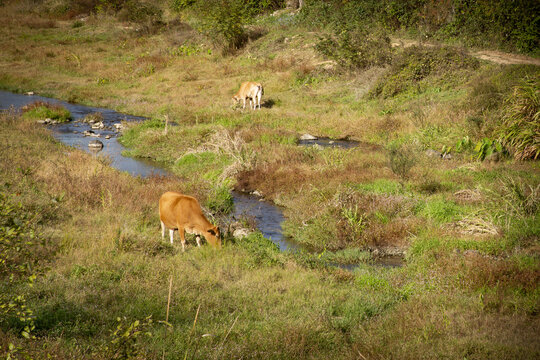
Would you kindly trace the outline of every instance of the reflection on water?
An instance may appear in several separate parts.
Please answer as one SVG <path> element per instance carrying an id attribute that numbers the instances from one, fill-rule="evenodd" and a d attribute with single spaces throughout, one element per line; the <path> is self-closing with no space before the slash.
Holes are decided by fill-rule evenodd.
<path id="1" fill-rule="evenodd" d="M 281 251 L 289 250 L 293 251 L 298 249 L 299 246 L 283 237 L 281 223 L 285 220 L 280 208 L 266 201 L 259 201 L 256 196 L 234 191 L 233 196 L 235 208 L 235 212 L 234 216 L 238 218 L 244 215 L 255 219 L 257 227 L 266 238 L 270 239 L 279 246 Z"/>

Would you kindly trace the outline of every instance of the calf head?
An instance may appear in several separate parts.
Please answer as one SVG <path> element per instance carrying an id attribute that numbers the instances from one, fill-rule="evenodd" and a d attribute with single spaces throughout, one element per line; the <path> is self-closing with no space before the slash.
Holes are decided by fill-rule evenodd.
<path id="1" fill-rule="evenodd" d="M 232 97 L 232 108 L 235 108 L 239 103 L 241 99 L 238 95 L 236 95 Z"/>
<path id="2" fill-rule="evenodd" d="M 221 238 L 219 228 L 215 226 L 211 228 L 207 229 L 204 235 L 208 243 L 212 245 L 214 247 L 221 248 Z"/>

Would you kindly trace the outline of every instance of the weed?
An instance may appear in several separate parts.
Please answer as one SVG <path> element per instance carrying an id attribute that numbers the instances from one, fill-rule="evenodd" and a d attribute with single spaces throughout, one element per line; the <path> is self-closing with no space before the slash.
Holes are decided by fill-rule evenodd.
<path id="1" fill-rule="evenodd" d="M 487 157 L 494 153 L 498 153 L 503 154 L 506 152 L 501 143 L 498 141 L 487 138 L 484 138 L 476 144 L 474 150 L 476 154 L 476 158 L 481 161 L 482 161 Z"/>
<path id="2" fill-rule="evenodd" d="M 152 322 L 151 316 L 147 316 L 143 322 L 136 320 L 134 322 L 128 323 L 125 317 L 123 318 L 118 317 L 117 320 L 118 324 L 115 330 L 111 334 L 110 344 L 105 349 L 110 359 L 120 359 L 122 360 L 135 359 L 139 358 L 142 352 L 138 343 L 138 338 L 142 336 L 152 337 L 152 333 L 148 330 L 151 326 Z"/>
<path id="3" fill-rule="evenodd" d="M 341 216 L 346 220 L 349 230 L 349 235 L 352 239 L 356 239 L 360 237 L 366 226 L 366 220 L 363 214 L 359 214 L 358 208 L 357 204 L 354 208 L 350 207 L 351 208 L 345 208 L 341 209 Z"/>

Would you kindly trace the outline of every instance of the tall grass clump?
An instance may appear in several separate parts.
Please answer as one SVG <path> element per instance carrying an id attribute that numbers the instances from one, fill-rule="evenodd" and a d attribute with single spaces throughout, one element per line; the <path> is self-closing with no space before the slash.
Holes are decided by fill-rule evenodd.
<path id="1" fill-rule="evenodd" d="M 526 79 L 521 85 L 515 87 L 514 92 L 506 99 L 506 112 L 503 117 L 502 122 L 497 132 L 500 140 L 511 152 L 517 160 L 537 159 L 540 154 L 540 99 L 539 95 L 540 91 L 540 76 Z"/>
<path id="2" fill-rule="evenodd" d="M 23 117 L 29 119 L 46 119 L 48 118 L 60 122 L 65 122 L 71 120 L 71 114 L 68 110 L 61 106 L 45 102 L 38 101 L 23 107 Z"/>

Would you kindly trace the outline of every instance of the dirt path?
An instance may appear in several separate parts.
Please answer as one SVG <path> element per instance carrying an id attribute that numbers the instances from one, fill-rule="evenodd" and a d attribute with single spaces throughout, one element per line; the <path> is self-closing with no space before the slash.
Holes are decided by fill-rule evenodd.
<path id="1" fill-rule="evenodd" d="M 523 55 L 514 54 L 497 51 L 487 50 L 481 50 L 483 51 L 470 52 L 471 55 L 475 57 L 483 60 L 490 61 L 495 63 L 508 65 L 513 64 L 529 64 L 533 65 L 540 66 L 540 59 L 530 57 Z M 405 48 L 413 46 L 417 46 L 421 43 L 417 40 L 397 39 L 392 39 L 391 47 L 403 47 Z M 439 45 L 428 43 L 422 43 L 421 45 L 428 47 L 435 47 Z"/>

